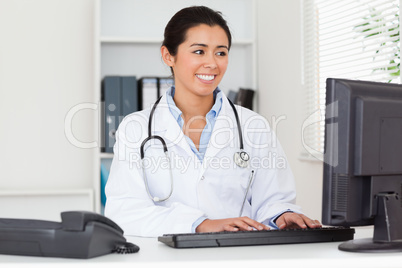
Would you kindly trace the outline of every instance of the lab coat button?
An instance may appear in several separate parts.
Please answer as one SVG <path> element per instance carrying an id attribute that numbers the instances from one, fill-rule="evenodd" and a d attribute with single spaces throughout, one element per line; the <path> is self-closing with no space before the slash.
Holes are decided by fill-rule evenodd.
<path id="1" fill-rule="evenodd" d="M 206 178 L 203 176 L 202 175 L 201 180 L 204 180 Z"/>

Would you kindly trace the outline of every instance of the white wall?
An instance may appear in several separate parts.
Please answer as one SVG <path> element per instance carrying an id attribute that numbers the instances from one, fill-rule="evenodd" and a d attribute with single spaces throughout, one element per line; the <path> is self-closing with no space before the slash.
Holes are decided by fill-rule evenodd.
<path id="1" fill-rule="evenodd" d="M 94 102 L 93 67 L 94 21 L 94 0 L 57 1 L 49 0 L 26 1 L 22 0 L 0 0 L 0 143 L 0 215 L 4 217 L 38 215 L 37 212 L 42 212 L 67 209 L 91 209 L 94 172 L 94 150 L 82 149 L 72 145 L 65 136 L 65 119 L 70 109 L 76 105 L 85 102 Z M 92 141 L 97 139 L 97 112 L 86 111 L 78 114 L 73 118 L 72 127 L 76 138 L 82 141 Z M 83 189 L 89 189 L 86 202 L 77 203 L 74 194 L 62 206 L 53 195 L 62 195 L 69 191 L 76 191 L 81 197 Z M 25 201 L 23 205 L 17 207 L 13 199 L 17 195 Z M 31 202 L 45 195 L 43 202 Z"/>
<path id="2" fill-rule="evenodd" d="M 258 101 L 259 113 L 266 117 L 273 127 L 275 120 L 281 120 L 276 125 L 276 131 L 281 144 L 285 151 L 296 179 L 297 189 L 297 204 L 302 206 L 304 213 L 313 218 L 321 219 L 322 179 L 322 163 L 300 160 L 299 156 L 302 149 L 301 126 L 305 118 L 303 111 L 304 96 L 301 81 L 301 58 L 301 21 L 300 0 L 258 0 L 258 33 L 258 47 L 257 51 L 258 59 Z"/>

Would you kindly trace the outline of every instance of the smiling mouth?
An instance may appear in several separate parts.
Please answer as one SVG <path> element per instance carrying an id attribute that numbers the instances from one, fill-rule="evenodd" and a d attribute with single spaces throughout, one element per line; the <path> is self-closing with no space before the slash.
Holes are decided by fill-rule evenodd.
<path id="1" fill-rule="evenodd" d="M 206 81 L 210 81 L 214 80 L 216 76 L 214 75 L 206 75 L 196 74 L 196 77 L 202 80 Z"/>

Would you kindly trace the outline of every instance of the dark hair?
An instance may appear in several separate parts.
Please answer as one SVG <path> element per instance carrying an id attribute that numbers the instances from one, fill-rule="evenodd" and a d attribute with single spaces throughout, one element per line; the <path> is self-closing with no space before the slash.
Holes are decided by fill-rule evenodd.
<path id="1" fill-rule="evenodd" d="M 166 47 L 171 55 L 174 56 L 177 54 L 178 46 L 184 42 L 186 38 L 187 31 L 191 28 L 203 24 L 205 24 L 211 27 L 217 25 L 221 27 L 225 32 L 228 38 L 229 44 L 228 48 L 230 49 L 231 45 L 231 34 L 228 26 L 226 20 L 222 16 L 222 12 L 216 11 L 204 6 L 191 6 L 183 9 L 177 12 L 171 19 L 168 23 L 165 28 L 164 35 L 164 40 L 161 46 L 166 46 Z"/>

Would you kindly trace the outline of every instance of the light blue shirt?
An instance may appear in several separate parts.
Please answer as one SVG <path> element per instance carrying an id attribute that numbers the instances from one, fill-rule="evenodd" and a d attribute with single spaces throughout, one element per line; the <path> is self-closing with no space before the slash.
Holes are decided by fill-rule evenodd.
<path id="1" fill-rule="evenodd" d="M 198 151 L 193 141 L 187 136 L 185 137 L 191 149 L 200 161 L 202 164 L 204 157 L 205 153 L 208 146 L 215 123 L 221 109 L 222 105 L 222 93 L 220 89 L 216 88 L 214 92 L 213 91 L 215 102 L 213 106 L 206 116 L 206 124 L 201 134 L 199 146 Z M 172 85 L 171 90 L 167 91 L 167 101 L 171 113 L 176 120 L 182 130 L 184 124 L 184 120 L 181 116 L 182 112 L 176 105 L 173 99 L 175 92 L 175 87 Z"/>

